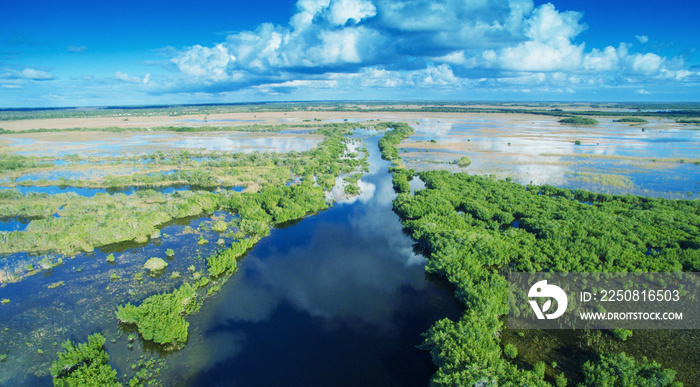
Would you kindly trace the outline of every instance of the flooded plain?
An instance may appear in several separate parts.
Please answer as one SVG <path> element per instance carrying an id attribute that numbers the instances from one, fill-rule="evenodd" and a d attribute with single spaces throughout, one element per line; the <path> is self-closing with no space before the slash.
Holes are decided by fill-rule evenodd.
<path id="1" fill-rule="evenodd" d="M 0 145 L 4 146 L 3 152 L 28 156 L 38 156 L 61 157 L 77 154 L 84 156 L 107 157 L 116 157 L 151 153 L 160 151 L 165 152 L 180 150 L 242 152 L 246 153 L 271 151 L 275 152 L 306 151 L 314 147 L 322 140 L 323 136 L 305 133 L 279 134 L 275 133 L 223 132 L 180 133 L 168 132 L 117 133 L 105 132 L 49 132 L 45 133 L 27 133 L 8 135 L 0 135 Z"/>
<path id="2" fill-rule="evenodd" d="M 655 120 L 639 125 L 615 122 L 611 119 L 601 119 L 597 126 L 574 126 L 558 123 L 556 118 L 528 116 L 529 120 L 498 117 L 465 120 L 445 119 L 441 120 L 427 119 L 410 122 L 417 132 L 399 145 L 401 155 L 407 167 L 419 170 L 444 169 L 513 179 L 522 184 L 546 184 L 573 189 L 577 188 L 615 194 L 637 194 L 647 196 L 690 199 L 700 197 L 700 132 L 669 120 Z M 463 168 L 451 163 L 463 156 L 471 158 L 471 165 Z"/>

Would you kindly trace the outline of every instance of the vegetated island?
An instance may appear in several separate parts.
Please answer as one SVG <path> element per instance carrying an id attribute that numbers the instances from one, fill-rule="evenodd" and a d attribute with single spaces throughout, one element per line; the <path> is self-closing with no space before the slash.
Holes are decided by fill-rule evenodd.
<path id="1" fill-rule="evenodd" d="M 455 164 L 461 167 L 466 167 L 470 165 L 471 164 L 471 160 L 469 157 L 465 156 L 464 156 L 453 162 Z"/>
<path id="2" fill-rule="evenodd" d="M 647 123 L 649 122 L 645 119 L 637 117 L 624 117 L 626 118 L 622 118 L 615 120 L 613 120 L 613 122 L 626 123 L 638 123 L 636 124 L 643 123 Z"/>
<path id="3" fill-rule="evenodd" d="M 561 123 L 576 125 L 597 125 L 599 122 L 595 119 L 588 117 L 580 117 L 576 116 L 574 117 L 570 117 L 559 120 L 558 122 Z"/>

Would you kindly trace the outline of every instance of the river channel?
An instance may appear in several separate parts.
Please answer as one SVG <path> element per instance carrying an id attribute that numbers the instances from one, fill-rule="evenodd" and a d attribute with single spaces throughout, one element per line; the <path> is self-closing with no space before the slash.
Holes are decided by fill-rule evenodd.
<path id="1" fill-rule="evenodd" d="M 448 288 L 424 275 L 424 258 L 413 253 L 411 238 L 403 234 L 399 218 L 393 212 L 391 202 L 395 196 L 388 171 L 389 163 L 380 158 L 377 146 L 378 137 L 366 139 L 371 169 L 361 180 L 362 193 L 359 197 L 337 203 L 330 209 L 286 227 L 273 230 L 270 236 L 262 240 L 240 263 L 239 271 L 215 297 L 207 301 L 201 311 L 191 319 L 191 338 L 184 349 L 168 357 L 168 368 L 163 372 L 164 379 L 183 385 L 299 386 L 318 385 L 350 386 L 365 385 L 387 386 L 404 385 L 426 385 L 434 370 L 429 354 L 414 347 L 423 341 L 420 334 L 441 317 L 458 318 L 461 312 Z"/>

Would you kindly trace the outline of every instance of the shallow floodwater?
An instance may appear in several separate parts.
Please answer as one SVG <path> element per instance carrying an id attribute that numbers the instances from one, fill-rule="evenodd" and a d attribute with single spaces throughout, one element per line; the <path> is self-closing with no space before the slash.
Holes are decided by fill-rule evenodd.
<path id="1" fill-rule="evenodd" d="M 527 121 L 515 116 L 503 118 L 460 120 L 425 119 L 410 123 L 417 132 L 402 143 L 400 153 L 408 167 L 420 170 L 431 169 L 444 169 L 481 174 L 493 174 L 500 178 L 510 177 L 522 184 L 547 184 L 574 189 L 578 188 L 616 194 L 632 193 L 641 195 L 691 199 L 700 197 L 700 167 L 688 161 L 697 160 L 700 154 L 700 131 L 688 129 L 670 120 L 655 120 L 643 125 L 632 125 L 614 122 L 610 119 L 600 119 L 599 125 L 581 127 L 559 124 L 556 119 Z M 463 156 L 468 156 L 472 162 L 466 169 L 450 163 Z"/>
<path id="2" fill-rule="evenodd" d="M 176 121 L 176 123 L 188 124 L 195 123 L 201 124 L 206 122 L 210 126 L 228 126 L 232 124 L 245 123 L 261 123 L 265 120 L 257 120 L 235 119 L 209 119 L 205 120 L 201 119 L 185 119 L 180 121 Z"/>
<path id="3" fill-rule="evenodd" d="M 116 134 L 105 132 L 90 133 L 92 140 L 86 140 L 79 135 L 71 133 L 61 135 L 42 133 L 40 137 L 13 135 L 4 135 L 0 137 L 8 146 L 7 152 L 23 155 L 61 157 L 75 154 L 104 157 L 116 157 L 137 154 L 148 154 L 158 151 L 169 151 L 181 149 L 251 153 L 269 151 L 273 152 L 306 151 L 312 149 L 321 141 L 321 137 L 300 134 L 294 135 L 271 133 L 227 132 L 193 133 L 170 133 L 166 132 L 130 134 Z"/>

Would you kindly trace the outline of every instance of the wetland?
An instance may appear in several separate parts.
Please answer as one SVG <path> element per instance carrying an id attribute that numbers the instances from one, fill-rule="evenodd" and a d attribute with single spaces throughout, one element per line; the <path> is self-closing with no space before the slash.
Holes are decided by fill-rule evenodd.
<path id="1" fill-rule="evenodd" d="M 697 378 L 697 331 L 635 331 L 623 340 L 606 331 L 559 332 L 507 330 L 504 325 L 500 294 L 503 284 L 497 269 L 595 271 L 604 246 L 593 243 L 561 251 L 546 245 L 549 225 L 537 216 L 561 204 L 565 230 L 576 218 L 589 235 L 600 229 L 634 236 L 634 232 L 609 228 L 609 212 L 635 213 L 635 206 L 645 206 L 627 225 L 645 236 L 629 240 L 633 247 L 605 270 L 699 271 L 700 130 L 652 112 L 642 121 L 600 113 L 595 126 L 560 123 L 561 117 L 525 114 L 396 111 L 394 107 L 380 111 L 253 112 L 210 117 L 173 117 L 179 124 L 199 127 L 196 132 L 164 130 L 152 117 L 153 131 L 129 121 L 125 133 L 108 130 L 22 133 L 18 132 L 0 134 L 0 300 L 0 384 L 49 385 L 78 380 L 82 372 L 98 373 L 106 383 L 141 385 L 399 385 L 454 384 L 493 379 L 518 384 L 561 385 L 563 380 L 586 384 L 622 364 L 655 377 L 692 384 Z M 89 362 L 69 364 L 80 353 L 90 353 Z M 76 119 L 56 130 L 88 125 Z M 460 358 L 470 359 L 465 367 L 456 366 Z M 645 228 L 644 224 L 663 224 L 665 228 Z M 650 247 L 655 250 L 653 260 L 645 258 Z M 586 260 L 575 260 L 573 250 Z"/>

